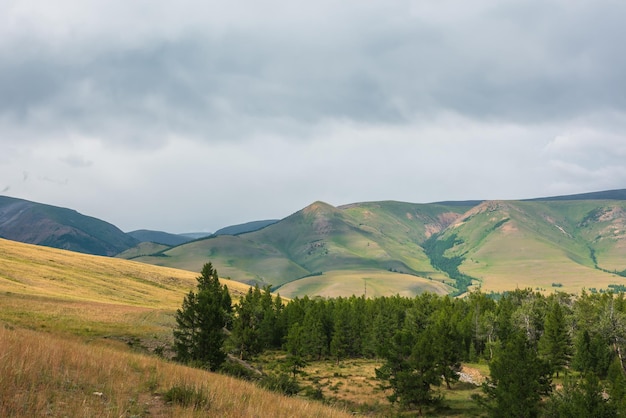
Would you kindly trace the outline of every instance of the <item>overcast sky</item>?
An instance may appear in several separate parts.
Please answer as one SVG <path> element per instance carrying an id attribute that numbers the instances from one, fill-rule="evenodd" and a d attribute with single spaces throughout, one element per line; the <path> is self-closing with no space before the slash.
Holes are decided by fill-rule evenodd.
<path id="1" fill-rule="evenodd" d="M 419 203 L 468 199 L 512 199 L 626 188 L 626 8 L 624 0 L 430 0 L 258 1 L 62 0 L 0 0 L 0 194 L 71 208 L 114 224 L 123 230 L 154 229 L 171 232 L 214 231 L 221 227 L 253 220 L 282 218 L 317 200 L 337 205 L 363 201 L 396 200 Z"/>

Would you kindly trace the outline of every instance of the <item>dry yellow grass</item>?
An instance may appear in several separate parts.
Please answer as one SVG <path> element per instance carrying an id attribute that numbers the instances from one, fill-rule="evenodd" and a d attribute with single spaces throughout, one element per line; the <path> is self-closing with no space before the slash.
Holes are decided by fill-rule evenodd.
<path id="1" fill-rule="evenodd" d="M 323 361 L 310 363 L 304 370 L 305 374 L 299 377 L 300 383 L 304 386 L 318 387 L 322 392 L 323 396 L 332 404 L 345 405 L 354 410 L 363 411 L 364 414 L 372 416 L 414 416 L 416 411 L 401 411 L 398 406 L 390 404 L 387 397 L 392 391 L 379 389 L 382 382 L 375 378 L 375 369 L 382 365 L 381 361 L 366 359 L 353 359 L 343 361 L 338 364 L 333 361 Z M 452 384 L 452 389 L 447 389 L 444 384 L 440 387 L 433 387 L 434 391 L 444 396 L 444 408 L 431 411 L 426 416 L 456 417 L 467 416 L 482 416 L 479 406 L 472 401 L 471 396 L 480 392 L 480 388 L 474 384 L 462 382 Z M 482 365 L 472 364 L 463 366 L 463 372 L 467 375 L 471 375 L 478 383 L 482 382 L 488 373 L 488 369 Z"/>
<path id="2" fill-rule="evenodd" d="M 304 386 L 311 381 L 318 381 L 325 398 L 334 399 L 354 404 L 367 405 L 374 405 L 381 404 L 387 407 L 388 403 L 386 396 L 391 393 L 379 390 L 380 382 L 375 377 L 375 369 L 382 365 L 381 361 L 357 359 L 341 361 L 339 365 L 334 361 L 322 361 L 313 363 L 305 367 L 306 377 L 301 377 L 301 381 Z"/>
<path id="3" fill-rule="evenodd" d="M 279 288 L 280 295 L 291 297 L 301 294 L 313 294 L 325 297 L 349 297 L 353 295 L 361 296 L 366 292 L 368 297 L 374 297 L 398 295 L 409 297 L 426 292 L 430 292 L 441 295 L 450 293 L 451 288 L 442 282 L 412 275 L 385 271 L 371 270 L 354 270 L 347 271 L 337 270 L 326 272 L 320 276 L 311 276 L 288 283 Z"/>
<path id="4" fill-rule="evenodd" d="M 145 264 L 126 260 L 83 254 L 0 239 L 0 292 L 6 292 L 58 298 L 123 304 L 164 308 L 171 308 L 179 306 L 183 295 L 197 285 L 195 279 L 199 273 Z M 235 297 L 246 292 L 249 286 L 229 280 L 223 280 Z"/>
<path id="5" fill-rule="evenodd" d="M 0 416 L 21 417 L 47 416 L 124 417 L 176 417 L 211 416 L 228 417 L 295 416 L 340 417 L 349 415 L 318 403 L 280 396 L 243 381 L 171 363 L 157 357 L 131 352 L 128 345 L 138 343 L 144 348 L 154 348 L 171 338 L 173 315 L 187 292 L 195 287 L 198 273 L 154 266 L 124 260 L 93 256 L 0 240 Z M 203 403 L 197 407 L 168 403 L 165 396 L 172 387 L 191 390 Z M 247 285 L 224 280 L 235 299 L 249 289 Z"/>
<path id="6" fill-rule="evenodd" d="M 196 278 L 200 273 L 155 266 L 119 259 L 83 254 L 0 239 L 0 320 L 19 326 L 34 329 L 44 329 L 51 332 L 92 337 L 107 337 L 128 342 L 138 342 L 146 348 L 154 348 L 169 340 L 174 323 L 174 311 L 180 307 L 185 294 L 196 287 Z M 244 284 L 225 280 L 235 300 L 250 288 Z"/>
<path id="7" fill-rule="evenodd" d="M 223 376 L 166 362 L 157 358 L 128 352 L 99 344 L 89 344 L 70 338 L 62 338 L 48 334 L 4 326 L 0 330 L 0 416 L 21 417 L 48 416 L 56 417 L 67 416 L 129 417 L 134 416 L 173 417 L 214 416 L 225 417 L 292 417 L 296 416 L 327 417 L 348 417 L 347 413 L 317 403 L 295 398 L 289 398 L 267 392 L 249 383 Z M 200 394 L 205 403 L 197 408 L 166 403 L 164 395 L 172 387 L 190 388 Z"/>

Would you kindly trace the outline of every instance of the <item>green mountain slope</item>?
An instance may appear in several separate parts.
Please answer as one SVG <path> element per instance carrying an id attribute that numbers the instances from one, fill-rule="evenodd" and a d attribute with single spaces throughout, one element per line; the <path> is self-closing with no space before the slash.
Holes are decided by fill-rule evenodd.
<path id="1" fill-rule="evenodd" d="M 249 283 L 269 284 L 280 291 L 293 296 L 309 293 L 328 295 L 343 295 L 360 294 L 364 292 L 361 278 L 373 280 L 370 289 L 371 295 L 403 293 L 414 294 L 427 290 L 439 293 L 451 291 L 449 287 L 443 283 L 450 280 L 445 274 L 433 268 L 420 243 L 432 234 L 441 231 L 470 208 L 463 206 L 424 205 L 396 202 L 380 202 L 355 204 L 337 208 L 322 202 L 315 203 L 276 223 L 257 231 L 236 236 L 219 236 L 186 244 L 150 257 L 140 257 L 135 260 L 196 271 L 209 258 L 219 271 L 232 279 Z M 398 277 L 403 277 L 406 286 L 398 286 Z"/>
<path id="2" fill-rule="evenodd" d="M 264 228 L 274 223 L 278 222 L 278 220 L 262 220 L 258 221 L 254 221 L 241 224 L 233 225 L 221 228 L 214 233 L 214 235 L 236 235 L 244 233 L 251 232 Z"/>
<path id="3" fill-rule="evenodd" d="M 113 255 L 132 247 L 119 256 L 153 264 L 198 272 L 207 261 L 211 261 L 221 274 L 243 283 L 269 285 L 287 296 L 311 295 L 344 296 L 365 294 L 372 296 L 395 294 L 411 295 L 426 291 L 459 295 L 478 285 L 485 291 L 505 291 L 516 287 L 577 292 L 583 288 L 603 290 L 626 287 L 626 190 L 609 191 L 517 201 L 476 201 L 417 204 L 391 201 L 359 203 L 336 207 L 320 202 L 316 202 L 284 219 L 259 229 L 246 227 L 247 232 L 234 235 L 213 236 L 172 247 L 148 243 L 133 248 L 138 242 L 112 225 L 71 210 L 0 196 L 0 237 L 96 254 Z"/>
<path id="4" fill-rule="evenodd" d="M 292 297 L 307 294 L 334 296 L 356 294 L 383 295 L 399 293 L 409 295 L 427 291 L 461 294 L 477 285 L 487 292 L 529 287 L 546 291 L 559 290 L 577 292 L 583 288 L 603 290 L 626 283 L 626 233 L 626 200 L 568 200 L 555 198 L 529 201 L 486 201 L 473 207 L 460 204 L 415 204 L 399 202 L 371 202 L 335 207 L 322 202 L 317 202 L 266 228 L 242 235 L 217 237 L 193 242 L 137 260 L 196 271 L 207 260 L 211 260 L 223 274 L 235 280 L 250 283 L 268 284 L 285 295 Z"/>
<path id="5" fill-rule="evenodd" d="M 542 289 L 557 287 L 562 290 L 578 291 L 582 288 L 606 289 L 611 284 L 624 284 L 625 279 L 605 270 L 620 271 L 626 268 L 624 223 L 626 219 L 626 201 L 596 201 L 592 200 L 570 201 L 553 200 L 549 201 L 499 201 L 485 202 L 471 210 L 437 237 L 437 242 L 449 245 L 444 254 L 445 259 L 458 261 L 459 272 L 477 280 L 472 283 L 488 290 L 502 291 L 517 287 L 530 287 Z"/>

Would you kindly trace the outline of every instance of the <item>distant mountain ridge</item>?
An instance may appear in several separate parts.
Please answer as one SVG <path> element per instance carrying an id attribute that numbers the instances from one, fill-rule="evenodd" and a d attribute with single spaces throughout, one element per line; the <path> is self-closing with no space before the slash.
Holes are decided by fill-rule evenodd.
<path id="1" fill-rule="evenodd" d="M 137 245 L 139 241 L 123 232 L 113 225 L 99 219 L 83 215 L 74 210 L 32 202 L 25 200 L 4 196 L 0 196 L 0 237 L 16 241 L 64 249 L 89 254 L 111 256 Z"/>
<path id="2" fill-rule="evenodd" d="M 198 272 L 205 262 L 211 261 L 221 275 L 245 283 L 267 285 L 289 297 L 304 295 L 345 296 L 362 294 L 368 296 L 400 294 L 409 296 L 426 291 L 459 294 L 480 286 L 484 291 L 503 291 L 518 287 L 530 287 L 541 291 L 558 290 L 576 292 L 584 288 L 599 291 L 626 287 L 626 189 L 519 200 L 471 200 L 420 204 L 392 201 L 354 203 L 337 207 L 318 201 L 281 220 L 256 221 L 224 228 L 209 237 L 192 238 L 155 231 L 140 230 L 125 234 L 112 225 L 71 210 L 0 196 L 0 237 L 94 254 L 118 256 L 148 263 Z"/>
<path id="3" fill-rule="evenodd" d="M 611 190 L 568 195 L 535 198 L 529 199 L 523 199 L 523 201 L 557 201 L 580 200 L 626 200 L 626 189 L 614 189 L 616 190 Z"/>
<path id="4" fill-rule="evenodd" d="M 210 259 L 221 273 L 238 281 L 267 285 L 289 297 L 304 295 L 345 296 L 352 294 L 414 294 L 426 291 L 460 294 L 478 286 L 487 291 L 502 291 L 524 286 L 543 291 L 558 290 L 577 292 L 583 289 L 607 290 L 626 283 L 626 236 L 626 190 L 612 191 L 514 201 L 473 201 L 418 204 L 391 201 L 358 203 L 335 207 L 323 202 L 316 202 L 278 222 L 260 230 L 235 236 L 219 236 L 193 242 L 159 253 L 158 257 L 144 256 L 135 260 L 154 264 L 194 270 L 199 268 L 204 259 Z"/>
<path id="5" fill-rule="evenodd" d="M 191 241 L 196 238 L 194 238 L 176 234 L 172 234 L 160 231 L 155 231 L 142 229 L 128 232 L 127 234 L 131 236 L 140 242 L 151 242 L 159 244 L 163 244 L 169 246 L 173 246 L 180 245 L 187 242 Z"/>
<path id="6" fill-rule="evenodd" d="M 205 259 L 210 259 L 220 273 L 235 280 L 272 286 L 287 296 L 305 293 L 324 294 L 324 288 L 335 287 L 337 294 L 352 294 L 355 287 L 360 291 L 367 286 L 370 295 L 399 293 L 409 295 L 425 291 L 447 293 L 451 291 L 449 277 L 432 267 L 420 243 L 449 226 L 472 206 L 459 205 L 417 204 L 398 202 L 372 202 L 347 205 L 338 208 L 323 202 L 316 202 L 278 222 L 256 231 L 232 236 L 218 236 L 192 242 L 149 256 L 140 257 L 135 260 L 149 263 L 192 270 L 197 270 Z M 348 275 L 350 284 L 341 284 Z"/>
<path id="7" fill-rule="evenodd" d="M 133 258 L 144 254 L 149 250 L 165 250 L 195 240 L 214 235 L 209 232 L 202 232 L 182 234 L 172 234 L 166 232 L 142 229 L 125 233 L 115 226 L 102 220 L 81 214 L 73 209 L 64 208 L 7 196 L 0 196 L 0 238 L 21 242 L 57 248 L 94 255 L 113 256 L 120 254 L 124 258 Z M 250 232 L 264 227 L 278 221 L 274 220 L 263 220 L 225 227 L 217 231 L 222 235 Z M 159 244 L 150 246 L 146 243 Z M 144 244 L 139 249 L 138 244 Z"/>
<path id="8" fill-rule="evenodd" d="M 241 224 L 234 225 L 222 228 L 218 230 L 213 234 L 217 236 L 222 235 L 236 235 L 244 233 L 251 232 L 264 228 L 277 222 L 280 220 L 272 219 L 274 220 L 266 220 L 254 221 Z"/>

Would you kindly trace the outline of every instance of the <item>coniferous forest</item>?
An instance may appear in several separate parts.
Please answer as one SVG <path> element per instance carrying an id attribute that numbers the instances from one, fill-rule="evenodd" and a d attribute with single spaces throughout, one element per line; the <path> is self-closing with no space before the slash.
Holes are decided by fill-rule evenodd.
<path id="1" fill-rule="evenodd" d="M 291 394 L 299 392 L 295 377 L 307 363 L 322 360 L 341 362 L 348 359 L 379 358 L 381 366 L 374 371 L 380 384 L 389 394 L 388 399 L 402 410 L 418 413 L 447 402 L 436 387 L 448 387 L 459 379 L 461 364 L 465 362 L 486 362 L 489 366 L 489 377 L 474 400 L 488 416 L 610 417 L 626 415 L 626 378 L 624 366 L 626 345 L 626 300 L 623 293 L 543 294 L 527 289 L 488 295 L 475 290 L 462 298 L 425 293 L 413 298 L 402 297 L 296 298 L 286 302 L 266 288 L 253 287 L 236 303 L 232 304 L 226 287 L 219 284 L 216 271 L 208 264 L 203 268 L 196 291 L 189 292 L 177 314 L 174 349 L 179 360 L 200 367 L 251 377 L 240 365 L 267 351 L 276 352 L 284 366 L 282 374 L 263 377 L 260 382 L 269 388 Z"/>

